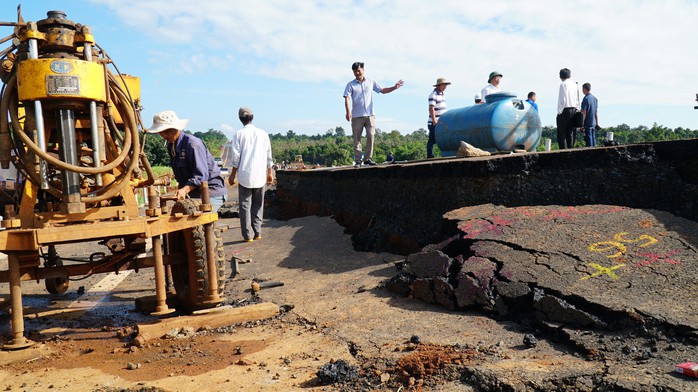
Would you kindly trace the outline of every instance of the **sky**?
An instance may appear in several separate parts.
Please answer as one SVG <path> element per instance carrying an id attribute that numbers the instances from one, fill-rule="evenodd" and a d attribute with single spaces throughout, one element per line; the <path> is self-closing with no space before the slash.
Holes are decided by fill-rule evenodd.
<path id="1" fill-rule="evenodd" d="M 438 76 L 452 81 L 445 94 L 449 110 L 472 105 L 474 95 L 486 85 L 490 71 L 503 73 L 501 88 L 524 99 L 529 91 L 536 91 L 542 124 L 554 126 L 561 68 L 570 68 L 575 82 L 589 82 L 599 102 L 599 123 L 603 127 L 623 124 L 698 129 L 698 110 L 694 110 L 698 81 L 695 17 L 698 13 L 698 1 L 591 0 L 577 1 L 442 0 L 438 2 L 414 0 L 249 0 L 192 1 L 188 0 L 26 0 L 21 2 L 24 21 L 44 20 L 47 10 L 63 10 L 71 21 L 90 26 L 96 41 L 110 56 L 121 72 L 140 77 L 144 124 L 149 127 L 156 112 L 174 109 L 180 117 L 190 119 L 187 128 L 192 131 L 222 130 L 229 138 L 242 126 L 236 116 L 239 107 L 248 106 L 255 112 L 254 124 L 270 133 L 323 134 L 341 125 L 349 135 L 351 127 L 345 118 L 343 90 L 352 78 L 351 64 L 356 61 L 365 62 L 365 75 L 387 88 L 404 79 L 404 86 L 392 93 L 373 95 L 377 127 L 386 132 L 396 130 L 406 135 L 426 126 L 428 111 L 427 98 Z M 15 21 L 18 2 L 2 1 L 0 8 L 3 22 Z M 12 33 L 11 27 L 0 27 L 7 36 Z"/>

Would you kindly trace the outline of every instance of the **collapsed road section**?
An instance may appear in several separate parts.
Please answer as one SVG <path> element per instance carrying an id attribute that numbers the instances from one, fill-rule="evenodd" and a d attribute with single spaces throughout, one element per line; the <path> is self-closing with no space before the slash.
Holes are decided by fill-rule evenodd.
<path id="1" fill-rule="evenodd" d="M 405 254 L 418 251 L 422 246 L 444 240 L 442 215 L 457 208 L 491 203 L 510 207 L 545 205 L 577 206 L 591 204 L 602 204 L 662 210 L 692 220 L 698 220 L 698 205 L 694 202 L 698 188 L 698 139 L 621 146 L 493 156 L 464 159 L 448 158 L 362 168 L 346 167 L 307 171 L 278 171 L 276 202 L 281 217 L 288 218 L 310 215 L 330 215 L 355 235 L 355 241 L 358 249 L 380 249 Z"/>
<path id="2" fill-rule="evenodd" d="M 498 320 L 512 320 L 531 332 L 521 347 L 535 347 L 537 337 L 563 343 L 574 353 L 605 368 L 604 372 L 588 378 L 590 390 L 643 390 L 650 385 L 656 390 L 692 390 L 693 385 L 672 373 L 674 365 L 698 358 L 698 313 L 692 297 L 698 287 L 696 180 L 698 140 L 466 159 L 443 159 L 359 169 L 337 168 L 314 172 L 280 172 L 275 204 L 284 216 L 331 215 L 353 233 L 355 247 L 362 250 L 386 250 L 407 255 L 405 260 L 397 263 L 396 276 L 386 284 L 393 292 L 458 311 L 478 309 Z M 506 385 L 482 373 L 465 371 L 460 378 L 468 385 Z M 628 374 L 630 368 L 644 377 Z"/>
<path id="3" fill-rule="evenodd" d="M 451 309 L 481 309 L 493 317 L 512 320 L 536 332 L 536 336 L 546 336 L 565 343 L 583 357 L 605 362 L 608 374 L 622 375 L 629 361 L 644 373 L 653 375 L 655 385 L 671 390 L 681 390 L 681 382 L 673 375 L 660 369 L 698 357 L 698 320 L 692 296 L 698 287 L 698 253 L 694 246 L 698 224 L 666 213 L 603 205 L 572 207 L 549 206 L 508 208 L 488 205 L 457 209 L 446 215 L 454 225 L 454 235 L 446 241 L 410 255 L 400 265 L 400 273 L 387 284 L 394 291 Z M 639 390 L 642 385 L 627 379 L 623 385 L 630 390 Z M 524 346 L 535 346 L 535 339 L 524 339 Z"/>

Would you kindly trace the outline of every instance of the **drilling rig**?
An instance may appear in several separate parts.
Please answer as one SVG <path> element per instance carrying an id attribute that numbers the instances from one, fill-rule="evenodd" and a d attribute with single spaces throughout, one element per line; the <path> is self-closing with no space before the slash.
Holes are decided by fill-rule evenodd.
<path id="1" fill-rule="evenodd" d="M 146 136 L 140 114 L 140 78 L 121 73 L 106 52 L 95 40 L 89 27 L 69 20 L 63 11 L 48 11 L 46 19 L 25 22 L 18 7 L 17 22 L 0 22 L 2 26 L 15 27 L 12 34 L 0 40 L 0 45 L 9 44 L 0 54 L 0 78 L 3 82 L 0 105 L 0 165 L 4 170 L 14 166 L 18 172 L 15 190 L 0 190 L 3 216 L 0 238 L 0 251 L 8 256 L 7 270 L 0 271 L 0 282 L 9 282 L 12 338 L 2 348 L 21 349 L 34 343 L 24 336 L 21 282 L 43 280 L 49 293 L 60 294 L 66 292 L 71 277 L 154 267 L 157 309 L 152 314 L 162 316 L 174 311 L 166 302 L 168 288 L 174 290 L 179 306 L 186 311 L 213 307 L 223 302 L 224 256 L 220 229 L 216 226 L 217 216 L 210 203 L 207 184 L 202 184 L 202 199 L 173 200 L 157 192 L 163 181 L 156 179 L 143 149 Z M 105 248 L 80 259 L 62 259 L 56 245 L 94 242 Z M 140 209 L 136 194 L 146 189 L 147 205 Z M 145 251 L 149 239 L 153 250 Z"/>

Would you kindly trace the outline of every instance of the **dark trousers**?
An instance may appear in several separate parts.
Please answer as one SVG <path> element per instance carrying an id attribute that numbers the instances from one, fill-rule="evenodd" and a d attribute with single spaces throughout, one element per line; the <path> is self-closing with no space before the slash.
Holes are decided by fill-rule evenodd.
<path id="1" fill-rule="evenodd" d="M 562 113 L 558 114 L 556 118 L 557 130 L 557 138 L 559 149 L 573 148 L 576 138 L 577 129 L 571 126 L 571 118 L 574 113 L 575 109 L 571 107 L 563 109 Z"/>
<path id="2" fill-rule="evenodd" d="M 427 158 L 434 158 L 434 154 L 433 152 L 435 143 L 436 145 L 435 136 L 435 124 L 431 124 L 433 125 L 428 125 L 429 135 L 428 133 L 427 152 Z"/>

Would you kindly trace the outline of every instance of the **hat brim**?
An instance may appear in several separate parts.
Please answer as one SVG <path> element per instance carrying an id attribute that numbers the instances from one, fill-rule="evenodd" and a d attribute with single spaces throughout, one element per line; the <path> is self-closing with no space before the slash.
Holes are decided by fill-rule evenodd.
<path id="1" fill-rule="evenodd" d="M 189 119 L 180 119 L 171 123 L 165 123 L 154 126 L 146 130 L 147 133 L 159 133 L 165 130 L 170 129 L 174 129 L 182 131 L 188 123 Z"/>
<path id="2" fill-rule="evenodd" d="M 492 80 L 493 79 L 498 76 L 503 77 L 503 75 L 501 74 L 497 74 L 495 75 L 494 75 L 488 79 L 488 82 L 489 84 Z"/>
<path id="3" fill-rule="evenodd" d="M 445 81 L 447 82 L 439 83 L 432 86 L 435 87 L 436 87 L 443 84 L 447 85 L 451 85 L 452 83 L 449 81 Z"/>

